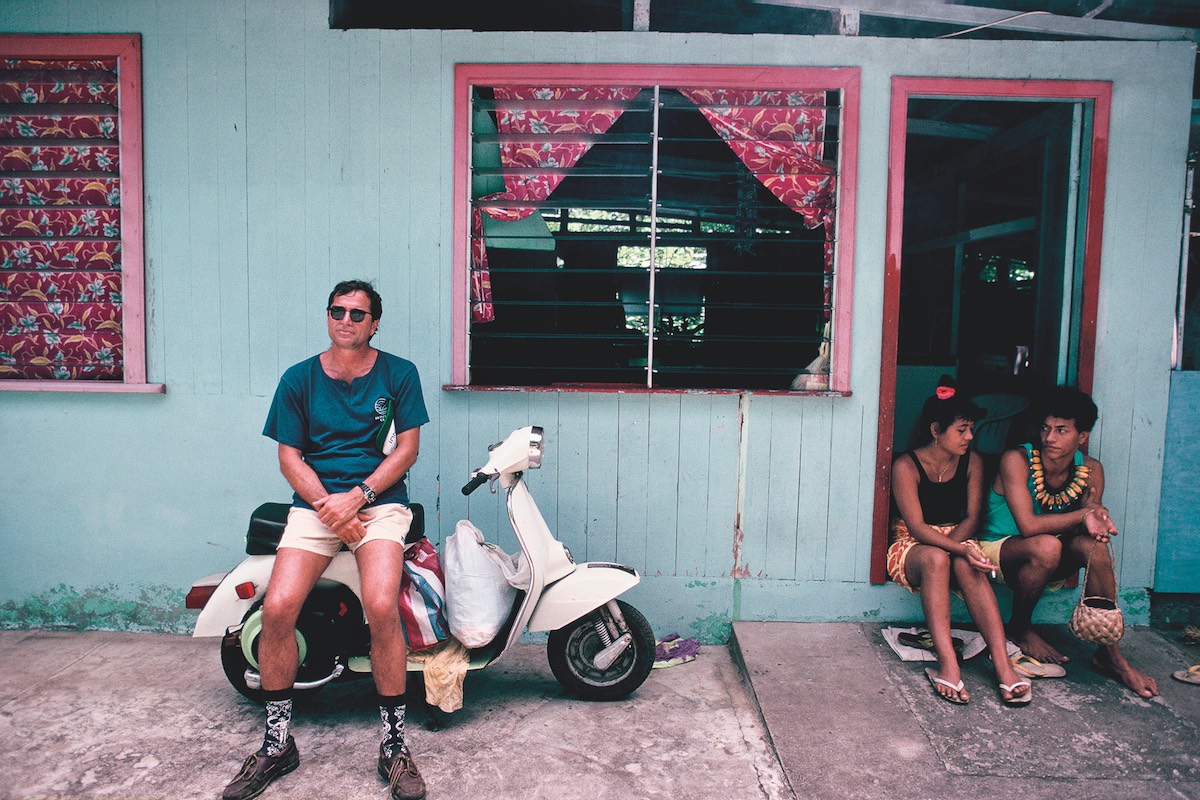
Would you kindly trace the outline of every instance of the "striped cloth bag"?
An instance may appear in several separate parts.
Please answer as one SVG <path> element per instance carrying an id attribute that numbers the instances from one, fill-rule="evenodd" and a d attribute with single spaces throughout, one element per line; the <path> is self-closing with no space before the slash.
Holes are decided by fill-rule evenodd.
<path id="1" fill-rule="evenodd" d="M 450 633 L 444 613 L 445 595 L 444 576 L 436 550 L 425 536 L 417 542 L 407 547 L 400 587 L 400 611 L 406 637 L 411 651 L 419 651 L 433 646 L 450 638 Z"/>

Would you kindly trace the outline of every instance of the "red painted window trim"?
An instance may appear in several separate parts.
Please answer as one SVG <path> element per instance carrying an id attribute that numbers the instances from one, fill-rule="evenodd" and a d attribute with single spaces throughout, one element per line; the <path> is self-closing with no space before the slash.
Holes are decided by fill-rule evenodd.
<path id="1" fill-rule="evenodd" d="M 907 106 L 910 96 L 937 96 L 1004 97 L 1092 101 L 1091 156 L 1083 260 L 1083 277 L 1078 386 L 1088 392 L 1093 384 L 1102 234 L 1112 96 L 1112 83 L 1095 81 L 1025 80 L 895 77 L 892 82 L 884 290 L 876 476 L 871 549 L 870 580 L 875 585 L 885 583 L 890 505 L 890 490 L 898 337 Z"/>
<path id="2" fill-rule="evenodd" d="M 120 103 L 118 110 L 120 126 L 122 264 L 124 381 L 0 381 L 0 390 L 158 393 L 166 390 L 162 384 L 147 384 L 145 310 L 143 171 L 141 72 L 141 36 L 137 34 L 70 35 L 0 34 L 0 54 L 10 58 L 118 58 Z"/>
<path id="3" fill-rule="evenodd" d="M 452 275 L 452 386 L 466 386 L 468 365 L 469 287 L 468 269 L 470 160 L 469 123 L 471 111 L 470 87 L 475 84 L 497 85 L 576 82 L 698 84 L 728 85 L 740 88 L 812 88 L 841 90 L 840 166 L 837 217 L 837 258 L 833 294 L 833 343 L 830 373 L 830 392 L 848 394 L 852 336 L 853 278 L 860 91 L 860 70 L 856 68 L 836 68 L 589 64 L 457 64 L 455 70 L 454 106 L 455 110 Z"/>

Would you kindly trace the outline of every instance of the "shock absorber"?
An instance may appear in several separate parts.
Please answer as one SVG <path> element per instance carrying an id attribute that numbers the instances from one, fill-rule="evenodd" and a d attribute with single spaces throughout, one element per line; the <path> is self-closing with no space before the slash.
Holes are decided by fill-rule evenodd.
<path id="1" fill-rule="evenodd" d="M 604 616 L 602 612 L 597 612 L 594 623 L 594 627 L 602 643 L 603 647 L 607 647 L 612 644 L 613 640 Z"/>
<path id="2" fill-rule="evenodd" d="M 604 610 L 598 610 L 594 625 L 596 632 L 604 645 L 593 658 L 593 666 L 602 671 L 607 670 L 616 660 L 632 643 L 632 635 L 627 632 L 614 640 L 608 626 Z M 620 610 L 615 601 L 610 601 L 607 605 L 608 614 L 620 614 Z"/>

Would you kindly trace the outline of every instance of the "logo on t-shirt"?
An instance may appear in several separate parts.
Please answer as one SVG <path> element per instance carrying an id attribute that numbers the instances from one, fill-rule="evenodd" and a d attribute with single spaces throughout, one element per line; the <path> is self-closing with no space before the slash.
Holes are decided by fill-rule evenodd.
<path id="1" fill-rule="evenodd" d="M 374 403 L 375 420 L 379 425 L 375 438 L 375 447 L 385 456 L 390 454 L 396 449 L 396 433 L 394 423 L 394 405 L 388 397 L 380 397 Z"/>

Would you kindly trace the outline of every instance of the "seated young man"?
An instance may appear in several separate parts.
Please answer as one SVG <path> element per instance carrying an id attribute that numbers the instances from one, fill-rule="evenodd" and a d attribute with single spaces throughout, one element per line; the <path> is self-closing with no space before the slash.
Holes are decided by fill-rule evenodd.
<path id="1" fill-rule="evenodd" d="M 1116 587 L 1107 542 L 1119 532 L 1102 503 L 1104 476 L 1102 463 L 1081 452 L 1098 417 L 1097 406 L 1085 392 L 1069 387 L 1057 387 L 1036 406 L 1040 424 L 1039 445 L 1027 444 L 1004 453 L 989 495 L 987 514 L 980 538 L 984 554 L 999 567 L 998 578 L 1013 590 L 1012 608 L 1006 635 L 1027 655 L 1040 661 L 1061 664 L 1068 660 L 1032 629 L 1032 613 L 1047 587 L 1064 581 L 1092 559 L 1085 591 L 1088 596 L 1115 597 Z M 1159 694 L 1155 679 L 1134 668 L 1115 645 L 1099 647 L 1092 659 L 1092 667 L 1117 679 L 1146 699 Z"/>

